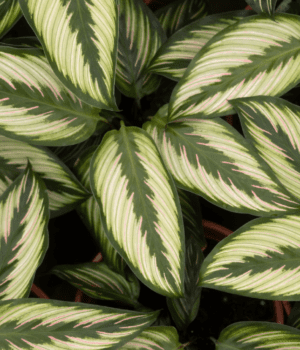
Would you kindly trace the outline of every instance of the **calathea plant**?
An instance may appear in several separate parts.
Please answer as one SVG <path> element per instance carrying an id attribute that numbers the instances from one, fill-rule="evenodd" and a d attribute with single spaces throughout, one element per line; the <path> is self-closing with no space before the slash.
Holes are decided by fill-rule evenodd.
<path id="1" fill-rule="evenodd" d="M 196 317 L 201 299 L 201 288 L 209 288 L 259 299 L 293 301 L 300 301 L 299 249 L 300 245 L 300 155 L 300 107 L 281 97 L 296 88 L 300 80 L 300 16 L 290 13 L 292 8 L 286 0 L 276 8 L 276 0 L 249 0 L 248 4 L 256 11 L 240 11 L 208 16 L 206 5 L 202 0 L 176 1 L 154 13 L 140 0 L 50 0 L 8 0 L 1 3 L 0 88 L 0 133 L 1 297 L 0 308 L 1 322 L 0 343 L 2 349 L 177 349 L 186 345 L 179 342 L 187 327 Z M 89 304 L 29 298 L 35 272 L 45 257 L 50 239 L 47 228 L 50 219 L 75 209 L 92 234 L 103 256 L 103 262 L 56 266 L 48 272 L 57 275 L 93 298 L 122 301 L 125 308 L 113 308 Z M 269 322 L 236 322 L 225 328 L 215 342 L 217 349 L 291 348 L 300 349 L 300 332 L 297 328 L 300 312 L 297 307 L 293 309 L 294 323 L 288 326 Z M 199 196 L 232 213 L 246 213 L 260 217 L 248 223 L 223 240 L 205 257 L 203 252 L 206 242 L 201 224 Z M 164 323 L 157 310 L 149 310 L 139 303 L 140 282 L 164 297 L 176 328 Z M 21 17 L 25 17 L 36 36 L 8 39 L 4 36 Z M 242 128 L 243 136 L 220 117 L 238 113 Z M 155 97 L 166 82 L 173 86 L 167 101 Z M 122 113 L 117 101 L 121 98 L 133 101 L 131 113 Z M 145 100 L 153 100 L 150 113 L 142 109 Z"/>

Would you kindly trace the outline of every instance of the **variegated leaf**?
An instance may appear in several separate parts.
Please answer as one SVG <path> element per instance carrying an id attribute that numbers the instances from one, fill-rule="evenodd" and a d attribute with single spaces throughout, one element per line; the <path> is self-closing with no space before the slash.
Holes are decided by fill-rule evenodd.
<path id="1" fill-rule="evenodd" d="M 230 102 L 238 113 L 240 118 L 244 134 L 247 139 L 251 141 L 258 153 L 268 164 L 277 178 L 291 194 L 300 202 L 300 107 L 277 97 L 259 96 L 256 97 L 237 99 Z"/>
<path id="2" fill-rule="evenodd" d="M 260 14 L 268 14 L 266 15 L 272 16 L 275 10 L 277 0 L 245 0 L 250 7 L 255 11 Z"/>
<path id="3" fill-rule="evenodd" d="M 217 350 L 223 350 L 231 348 L 237 349 L 255 349 L 280 350 L 287 349 L 300 350 L 300 331 L 292 327 L 285 325 L 269 322 L 260 322 L 256 321 L 252 322 L 240 322 L 234 323 L 223 329 L 218 339 L 216 346 Z"/>
<path id="4" fill-rule="evenodd" d="M 7 38 L 1 41 L 0 43 L 1 45 L 5 44 L 9 46 L 29 47 L 33 47 L 38 48 L 42 50 L 42 46 L 38 39 L 36 37 L 32 36 L 27 36 L 29 37 L 15 37 Z"/>
<path id="5" fill-rule="evenodd" d="M 299 272 L 300 266 L 300 258 L 299 254 L 300 240 L 300 215 L 286 215 L 276 218 L 264 218 L 254 219 L 218 243 L 205 259 L 201 267 L 198 286 L 220 290 L 234 294 L 255 298 L 271 300 L 299 301 L 300 276 Z"/>
<path id="6" fill-rule="evenodd" d="M 13 27 L 22 16 L 22 13 L 18 0 L 3 0 L 1 1 L 0 2 L 0 39 L 4 37 L 7 32 Z"/>
<path id="7" fill-rule="evenodd" d="M 120 131 L 115 130 L 106 133 L 100 145 L 95 152 L 90 163 L 90 178 L 92 191 L 100 207 L 101 219 L 107 237 L 139 279 L 147 286 L 156 292 L 169 297 L 179 297 L 184 295 L 184 261 L 185 251 L 183 223 L 178 195 L 173 180 L 166 168 L 153 141 L 146 131 L 136 127 L 126 127 L 122 120 Z"/>
<path id="8" fill-rule="evenodd" d="M 200 244 L 200 248 L 205 247 L 207 243 L 205 238 L 204 231 L 202 223 L 202 215 L 200 202 L 198 196 L 190 192 L 185 191 L 177 187 L 177 190 L 180 202 L 184 224 L 185 232 L 185 241 L 191 237 L 193 237 L 198 244 Z"/>
<path id="9" fill-rule="evenodd" d="M 119 32 L 118 51 L 116 73 L 116 87 L 126 96 L 140 100 L 143 96 L 148 95 L 156 91 L 160 83 L 161 78 L 155 74 L 146 73 L 146 69 L 152 59 L 160 46 L 166 41 L 166 36 L 158 20 L 150 9 L 144 4 L 142 0 L 128 0 L 124 1 L 120 1 L 118 6 L 119 10 Z"/>
<path id="10" fill-rule="evenodd" d="M 0 197 L 0 236 L 1 241 L 0 246 L 0 274 L 1 278 L 0 293 L 0 299 L 3 300 L 25 298 L 29 296 L 34 277 L 36 270 L 43 260 L 47 251 L 49 243 L 48 231 L 47 227 L 49 219 L 49 207 L 45 184 L 33 171 L 29 160 L 25 169 L 15 180 Z M 0 311 L 2 322 L 5 317 L 4 310 Z M 3 303 L 4 302 L 0 302 L 0 310 Z M 7 345 L 4 348 L 3 343 L 0 347 L 4 349 Z M 1 326 L 2 330 L 6 327 Z"/>
<path id="11" fill-rule="evenodd" d="M 213 204 L 233 212 L 250 214 L 258 216 L 275 216 L 299 210 L 300 206 L 300 201 L 295 200 L 280 183 L 270 168 L 257 153 L 254 147 L 246 140 L 231 126 L 220 118 L 210 120 L 191 118 L 178 119 L 174 122 L 167 124 L 167 113 L 168 105 L 164 105 L 150 122 L 146 122 L 143 127 L 153 139 L 157 146 L 164 162 L 178 187 L 201 196 Z"/>
<path id="12" fill-rule="evenodd" d="M 200 267 L 204 259 L 204 256 L 199 243 L 193 236 L 186 235 L 185 239 L 186 247 L 185 281 L 185 293 L 184 298 L 167 298 L 167 305 L 178 330 L 186 330 L 189 325 L 196 317 L 198 313 L 200 303 L 201 291 L 202 288 L 197 286 L 199 278 Z"/>
<path id="13" fill-rule="evenodd" d="M 124 276 L 124 269 L 126 265 L 124 260 L 108 239 L 104 231 L 100 216 L 100 210 L 97 202 L 94 196 L 92 196 L 86 201 L 78 206 L 76 210 L 79 216 L 92 236 L 102 256 L 105 263 L 116 272 Z M 89 190 L 91 190 L 90 185 L 90 161 L 97 147 L 98 146 L 94 145 L 85 150 L 76 161 L 73 168 L 74 172 L 82 184 Z"/>
<path id="14" fill-rule="evenodd" d="M 185 26 L 172 35 L 159 49 L 151 61 L 147 69 L 147 70 L 176 81 L 180 80 L 191 61 L 195 56 L 210 39 L 219 32 L 228 26 L 235 23 L 241 19 L 254 14 L 254 11 L 243 10 L 211 15 L 193 22 Z"/>
<path id="15" fill-rule="evenodd" d="M 150 326 L 156 319 L 158 315 L 158 311 L 148 313 L 118 309 L 94 305 L 55 300 L 33 299 L 29 299 L 8 300 L 0 302 L 0 309 L 1 319 L 0 323 L 2 331 L 0 335 L 0 346 L 2 350 L 16 349 L 29 350 L 33 349 L 62 350 L 68 350 L 72 349 L 83 350 L 119 349 L 123 345 L 135 338 Z"/>
<path id="16" fill-rule="evenodd" d="M 228 100 L 240 97 L 259 95 L 265 95 L 278 96 L 282 95 L 297 85 L 300 80 L 300 25 L 299 16 L 281 13 L 274 14 L 274 20 L 262 15 L 251 16 L 227 27 L 213 37 L 198 53 L 191 62 L 183 76 L 174 89 L 170 100 L 168 121 L 172 121 L 182 117 L 209 118 L 233 114 L 234 110 Z"/>
<path id="17" fill-rule="evenodd" d="M 135 307 L 139 305 L 137 301 L 140 291 L 139 281 L 131 271 L 129 277 L 131 281 L 128 281 L 121 275 L 112 270 L 103 262 L 91 262 L 87 263 L 74 265 L 59 265 L 52 268 L 50 272 L 65 280 L 75 287 L 79 289 L 89 296 L 95 299 L 110 300 L 117 300 Z"/>
<path id="18" fill-rule="evenodd" d="M 154 12 L 156 16 L 161 24 L 168 38 L 169 37 L 181 28 L 198 19 L 206 16 L 208 12 L 206 2 L 203 0 L 176 0 Z"/>
<path id="19" fill-rule="evenodd" d="M 29 159 L 35 172 L 42 178 L 47 188 L 47 192 L 49 199 L 49 206 L 51 218 L 56 217 L 72 210 L 82 202 L 91 197 L 91 193 L 87 191 L 70 170 L 61 160 L 45 147 L 35 146 L 0 135 L 0 165 L 1 169 L 0 182 L 0 195 L 6 190 L 7 186 L 18 177 L 22 169 L 26 168 L 27 159 Z"/>
<path id="20" fill-rule="evenodd" d="M 46 1 L 42 0 L 19 0 L 22 11 L 27 21 L 42 44 L 45 54 L 55 74 L 65 86 L 83 101 L 98 108 L 118 111 L 114 95 L 115 71 L 117 55 L 118 29 L 118 16 L 116 0 L 69 1 L 61 0 Z"/>
<path id="21" fill-rule="evenodd" d="M 140 350 L 144 349 L 151 350 L 172 350 L 179 349 L 182 344 L 179 341 L 179 337 L 177 332 L 175 328 L 173 327 L 158 326 L 154 327 L 152 326 L 143 331 L 140 335 L 124 345 L 118 349 L 121 350 Z"/>
<path id="22" fill-rule="evenodd" d="M 17 48 L 0 46 L 0 134 L 33 144 L 48 146 L 64 146 L 77 144 L 89 138 L 96 129 L 98 122 L 107 123 L 106 119 L 99 116 L 99 110 L 82 102 L 69 91 L 64 86 L 54 74 L 41 50 L 34 48 Z"/>

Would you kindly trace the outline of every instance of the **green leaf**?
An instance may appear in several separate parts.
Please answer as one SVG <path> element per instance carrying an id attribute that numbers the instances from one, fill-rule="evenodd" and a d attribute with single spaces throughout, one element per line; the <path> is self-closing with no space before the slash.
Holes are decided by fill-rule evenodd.
<path id="1" fill-rule="evenodd" d="M 78 206 L 76 210 L 82 221 L 92 236 L 106 264 L 116 272 L 124 276 L 124 269 L 126 265 L 124 260 L 108 239 L 105 233 L 101 222 L 100 211 L 98 204 L 94 196 L 91 196 L 88 200 Z M 87 189 L 91 191 L 90 184 L 90 161 L 97 147 L 98 146 L 94 145 L 85 150 L 79 157 L 74 166 L 74 172 L 80 181 Z"/>
<path id="2" fill-rule="evenodd" d="M 2 331 L 0 337 L 0 343 L 1 349 L 6 350 L 12 349 L 12 347 L 24 350 L 30 350 L 34 348 L 54 350 L 84 349 L 85 350 L 118 349 L 123 345 L 135 338 L 155 321 L 158 315 L 158 311 L 148 313 L 124 310 L 94 305 L 54 300 L 32 299 L 22 299 L 18 300 L 9 300 L 0 302 L 1 325 Z"/>
<path id="3" fill-rule="evenodd" d="M 201 268 L 198 286 L 215 289 L 229 293 L 255 298 L 271 300 L 299 301 L 300 277 L 298 271 L 300 268 L 300 258 L 299 254 L 300 238 L 300 219 L 299 215 L 287 215 L 275 218 L 263 218 L 255 219 L 245 225 L 218 243 L 205 259 Z"/>
<path id="4" fill-rule="evenodd" d="M 160 294 L 171 297 L 179 297 L 183 295 L 184 289 L 184 229 L 179 200 L 175 185 L 165 166 L 153 141 L 145 131 L 136 127 L 126 127 L 121 120 L 121 130 L 107 132 L 92 158 L 90 165 L 90 178 L 92 191 L 99 205 L 101 213 L 101 220 L 105 233 L 112 244 L 140 280 L 151 289 Z"/>
<path id="5" fill-rule="evenodd" d="M 152 326 L 143 331 L 140 335 L 124 345 L 118 349 L 121 350 L 140 350 L 144 349 L 151 350 L 172 350 L 177 349 L 182 345 L 179 342 L 179 337 L 177 332 L 174 327 L 168 327 L 160 326 L 154 327 Z"/>
<path id="6" fill-rule="evenodd" d="M 25 298 L 29 296 L 36 269 L 42 263 L 49 245 L 48 231 L 47 227 L 49 219 L 48 197 L 46 193 L 46 188 L 40 177 L 33 172 L 29 160 L 25 169 L 15 180 L 0 197 L 0 220 L 1 224 L 0 235 L 0 274 L 1 278 L 0 293 L 0 299 L 3 300 Z M 1 325 L 2 330 L 4 330 L 3 324 L 5 317 L 4 309 L 1 310 L 1 306 L 4 302 L 0 302 Z M 0 335 L 0 346 L 2 349 L 7 348 L 1 340 Z M 8 334 L 4 332 L 6 339 Z M 13 312 L 10 308 L 8 312 Z"/>
<path id="7" fill-rule="evenodd" d="M 75 287 L 79 289 L 89 296 L 95 299 L 110 300 L 117 300 L 136 307 L 138 304 L 137 300 L 139 296 L 140 290 L 139 281 L 131 271 L 130 278 L 130 282 L 126 280 L 123 276 L 113 271 L 103 262 L 90 262 L 74 265 L 59 265 L 52 268 L 50 272 L 65 280 Z"/>
<path id="8" fill-rule="evenodd" d="M 17 48 L 0 46 L 0 134 L 15 139 L 33 144 L 48 146 L 64 146 L 77 144 L 89 138 L 95 130 L 98 122 L 107 123 L 106 119 L 99 117 L 99 110 L 82 102 L 66 89 L 60 81 L 55 76 L 41 50 L 34 48 Z"/>
<path id="9" fill-rule="evenodd" d="M 269 350 L 290 349 L 299 350 L 300 336 L 300 331 L 292 327 L 275 323 L 267 322 L 238 322 L 230 325 L 222 330 L 216 346 L 217 350 L 240 349 L 256 349 L 263 348 Z"/>
<path id="10" fill-rule="evenodd" d="M 0 3 L 0 39 L 2 39 L 5 35 L 18 21 L 22 16 L 22 13 L 18 0 L 5 0 Z"/>
<path id="11" fill-rule="evenodd" d="M 13 37 L 7 38 L 1 41 L 0 45 L 6 44 L 9 46 L 29 47 L 33 47 L 38 48 L 41 50 L 42 50 L 42 48 L 41 44 L 38 39 L 34 36 L 30 36 L 26 37 Z"/>
<path id="12" fill-rule="evenodd" d="M 234 110 L 228 100 L 240 97 L 259 95 L 265 95 L 278 96 L 282 95 L 297 85 L 300 80 L 300 17 L 295 15 L 279 13 L 274 15 L 274 20 L 262 15 L 251 16 L 227 27 L 213 37 L 198 53 L 191 62 L 183 76 L 174 89 L 170 100 L 168 121 L 173 121 L 181 117 L 210 118 L 232 114 Z"/>
<path id="13" fill-rule="evenodd" d="M 0 180 L 0 195 L 6 190 L 7 186 L 18 177 L 22 169 L 26 168 L 27 159 L 29 159 L 35 172 L 42 178 L 47 188 L 47 192 L 49 199 L 49 206 L 51 218 L 56 217 L 72 210 L 78 205 L 92 195 L 87 191 L 70 170 L 61 160 L 45 147 L 29 145 L 27 143 L 11 139 L 4 136 L 0 135 L 0 165 L 1 169 Z"/>
<path id="14" fill-rule="evenodd" d="M 176 0 L 154 12 L 155 15 L 158 19 L 162 26 L 168 38 L 169 37 L 181 28 L 198 19 L 206 16 L 208 12 L 207 10 L 207 6 L 204 0 Z"/>
<path id="15" fill-rule="evenodd" d="M 114 95 L 115 71 L 117 55 L 118 29 L 117 5 L 115 0 L 69 1 L 54 0 L 50 1 L 38 0 L 20 0 L 20 5 L 25 18 L 35 33 L 42 45 L 47 59 L 56 75 L 64 85 L 83 101 L 98 108 L 118 111 Z"/>
<path id="16" fill-rule="evenodd" d="M 211 15 L 197 20 L 185 26 L 172 35 L 159 49 L 151 61 L 147 69 L 149 71 L 166 77 L 179 82 L 191 61 L 195 56 L 212 37 L 225 28 L 243 18 L 253 15 L 254 11 L 243 10 Z"/>
<path id="17" fill-rule="evenodd" d="M 164 105 L 150 122 L 146 122 L 143 127 L 153 139 L 159 150 L 164 163 L 172 175 L 177 187 L 201 196 L 215 205 L 233 212 L 250 214 L 258 216 L 277 216 L 289 212 L 299 211 L 300 201 L 295 201 L 280 183 L 270 168 L 257 153 L 254 147 L 237 132 L 231 125 L 219 118 L 210 120 L 191 118 L 183 118 L 167 124 L 167 113 L 168 105 Z"/>
<path id="18" fill-rule="evenodd" d="M 253 10 L 260 14 L 266 14 L 270 16 L 272 16 L 275 10 L 277 0 L 244 0 L 248 3 L 247 4 L 251 6 Z"/>
<path id="19" fill-rule="evenodd" d="M 119 31 L 118 52 L 116 74 L 116 87 L 126 96 L 140 100 L 143 96 L 148 95 L 156 91 L 159 86 L 161 78 L 155 74 L 146 73 L 146 69 L 152 59 L 160 46 L 166 41 L 166 36 L 158 20 L 150 9 L 146 6 L 142 0 L 127 0 L 119 2 Z"/>
<path id="20" fill-rule="evenodd" d="M 259 154 L 268 164 L 277 178 L 295 199 L 300 201 L 300 107 L 277 97 L 258 96 L 230 101 L 239 115 L 245 137 L 253 144 Z"/>

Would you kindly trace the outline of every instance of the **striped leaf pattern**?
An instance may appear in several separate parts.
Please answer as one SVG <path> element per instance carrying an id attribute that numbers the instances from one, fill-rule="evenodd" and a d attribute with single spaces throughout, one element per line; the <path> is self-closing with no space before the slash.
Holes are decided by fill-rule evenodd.
<path id="1" fill-rule="evenodd" d="M 126 265 L 124 260 L 108 239 L 105 233 L 101 222 L 100 211 L 98 204 L 94 196 L 92 196 L 76 208 L 77 213 L 93 238 L 95 243 L 100 251 L 104 261 L 112 270 L 124 276 L 124 269 Z M 97 147 L 96 145 L 91 146 L 82 153 L 75 163 L 73 170 L 76 175 L 85 188 L 91 191 L 90 184 L 90 161 Z"/>
<path id="2" fill-rule="evenodd" d="M 290 326 L 269 322 L 253 322 L 238 322 L 230 325 L 224 329 L 222 331 L 218 340 L 217 347 L 219 349 L 235 348 L 236 349 L 256 349 L 263 348 L 269 350 L 289 349 L 300 350 L 300 331 Z"/>
<path id="3" fill-rule="evenodd" d="M 299 252 L 300 240 L 300 219 L 299 215 L 286 215 L 276 218 L 264 218 L 254 219 L 218 243 L 205 259 L 200 270 L 199 286 L 224 291 L 232 294 L 236 294 L 249 297 L 270 300 L 299 301 L 300 275 L 299 276 L 300 260 Z"/>
<path id="4" fill-rule="evenodd" d="M 184 267 L 185 251 L 183 223 L 178 195 L 173 180 L 166 168 L 153 141 L 146 131 L 136 127 L 126 127 L 121 120 L 121 129 L 107 132 L 100 145 L 95 152 L 90 163 L 90 178 L 92 191 L 100 207 L 101 219 L 105 232 L 112 244 L 118 251 L 138 278 L 151 289 L 160 294 L 171 297 L 181 297 L 184 292 Z"/>
<path id="5" fill-rule="evenodd" d="M 166 41 L 166 36 L 158 20 L 150 9 L 146 6 L 142 0 L 128 0 L 126 1 L 120 1 L 118 6 L 119 12 L 119 32 L 118 51 L 116 73 L 116 86 L 125 96 L 140 100 L 143 96 L 148 95 L 156 91 L 160 83 L 161 78 L 155 74 L 147 73 L 145 70 L 161 45 Z"/>
<path id="6" fill-rule="evenodd" d="M 277 97 L 261 96 L 257 97 L 253 97 L 238 99 L 230 101 L 239 115 L 245 137 L 252 143 L 257 150 L 259 155 L 267 162 L 278 179 L 290 193 L 293 196 L 300 202 L 300 107 Z"/>
<path id="7" fill-rule="evenodd" d="M 147 69 L 149 71 L 166 77 L 179 82 L 191 61 L 195 56 L 210 39 L 219 32 L 228 26 L 235 23 L 241 19 L 254 14 L 254 11 L 242 10 L 244 11 L 235 11 L 212 15 L 195 21 L 175 32 L 159 49 L 151 61 Z"/>
<path id="8" fill-rule="evenodd" d="M 42 44 L 46 56 L 55 74 L 68 89 L 83 101 L 98 108 L 118 111 L 114 95 L 115 71 L 117 55 L 118 29 L 118 16 L 116 0 L 71 1 L 59 0 L 46 1 L 42 0 L 20 0 L 20 5 L 25 18 L 34 31 L 37 37 Z"/>
<path id="9" fill-rule="evenodd" d="M 64 86 L 54 74 L 41 50 L 34 48 L 17 48 L 0 46 L 0 134 L 12 138 L 34 144 L 48 146 L 64 146 L 77 144 L 89 138 L 95 130 L 98 122 L 107 123 L 106 119 L 99 116 L 99 110 L 82 102 L 69 91 Z"/>
<path id="10" fill-rule="evenodd" d="M 275 10 L 277 0 L 246 0 L 247 4 L 250 5 L 253 10 L 260 14 L 266 14 L 270 16 L 272 16 Z"/>
<path id="11" fill-rule="evenodd" d="M 201 245 L 197 242 L 193 236 L 186 235 L 185 241 L 186 243 L 186 253 L 185 276 L 185 293 L 184 298 L 167 298 L 167 305 L 169 310 L 176 325 L 177 329 L 182 330 L 186 330 L 189 325 L 196 317 L 198 313 L 200 303 L 201 291 L 202 288 L 197 286 L 199 278 L 199 274 L 201 265 L 204 259 L 203 253 L 201 249 Z"/>
<path id="12" fill-rule="evenodd" d="M 7 32 L 13 27 L 22 16 L 22 13 L 18 0 L 3 0 L 1 1 L 0 2 L 0 39 L 4 37 Z"/>
<path id="13" fill-rule="evenodd" d="M 0 305 L 0 310 L 1 318 L 0 325 L 3 330 L 0 335 L 0 346 L 2 350 L 14 349 L 30 350 L 34 348 L 38 349 L 57 350 L 59 349 L 64 350 L 74 349 L 79 350 L 89 350 L 116 349 L 134 339 L 151 325 L 156 319 L 159 312 L 156 311 L 147 313 L 124 310 L 82 303 L 53 300 L 36 299 L 29 298 L 25 299 L 11 300 L 2 301 Z"/>
<path id="14" fill-rule="evenodd" d="M 300 82 L 300 22 L 298 16 L 282 13 L 274 14 L 274 19 L 261 15 L 251 16 L 241 20 L 227 27 L 213 37 L 198 53 L 191 62 L 183 76 L 174 89 L 170 100 L 168 121 L 172 121 L 182 117 L 203 118 L 211 118 L 233 114 L 234 110 L 228 100 L 240 97 L 259 95 L 281 96 Z"/>
<path id="15" fill-rule="evenodd" d="M 156 16 L 161 24 L 168 38 L 181 28 L 198 19 L 206 16 L 208 12 L 206 2 L 203 0 L 176 0 L 169 4 L 154 12 Z"/>
<path id="16" fill-rule="evenodd" d="M 7 185 L 16 179 L 22 170 L 26 168 L 27 159 L 29 159 L 35 172 L 42 178 L 46 186 L 49 199 L 49 206 L 51 218 L 56 217 L 72 210 L 82 202 L 91 197 L 91 193 L 87 191 L 66 165 L 56 156 L 45 147 L 30 145 L 24 142 L 19 141 L 0 135 L 0 165 L 1 169 L 0 188 L 0 196 L 6 189 Z"/>
<path id="17" fill-rule="evenodd" d="M 268 165 L 262 159 L 252 145 L 246 140 L 231 126 L 220 118 L 211 120 L 188 118 L 179 119 L 174 122 L 167 124 L 167 105 L 164 105 L 154 117 L 148 122 L 144 123 L 143 127 L 153 139 L 157 146 L 164 162 L 178 187 L 201 196 L 213 204 L 233 212 L 250 214 L 258 216 L 273 216 L 282 215 L 287 212 L 293 212 L 299 210 L 300 202 L 291 196 L 279 182 Z"/>
<path id="18" fill-rule="evenodd" d="M 152 326 L 143 331 L 140 335 L 124 345 L 118 349 L 121 350 L 140 350 L 144 349 L 151 350 L 173 350 L 178 349 L 182 345 L 179 341 L 179 337 L 177 332 L 174 327 L 170 327 L 160 326 L 154 327 Z"/>
<path id="19" fill-rule="evenodd" d="M 1 309 L 4 300 L 24 298 L 28 298 L 36 270 L 42 262 L 45 256 L 49 244 L 48 231 L 47 227 L 49 219 L 49 210 L 48 199 L 45 186 L 42 180 L 33 171 L 30 163 L 28 160 L 26 168 L 15 180 L 0 197 L 0 233 L 1 237 L 0 250 L 0 270 L 1 282 L 0 289 Z M 3 308 L 1 313 L 1 324 L 5 317 Z M 0 339 L 0 348 L 7 348 L 8 344 L 4 347 Z"/>
<path id="20" fill-rule="evenodd" d="M 54 267 L 50 272 L 63 279 L 82 291 L 87 295 L 95 299 L 111 300 L 115 300 L 123 302 L 132 306 L 136 306 L 140 304 L 137 301 L 140 291 L 139 281 L 131 271 L 130 274 L 130 281 L 128 281 L 121 275 L 113 271 L 103 262 L 96 263 L 92 262 L 88 263 L 73 265 L 59 265 Z"/>

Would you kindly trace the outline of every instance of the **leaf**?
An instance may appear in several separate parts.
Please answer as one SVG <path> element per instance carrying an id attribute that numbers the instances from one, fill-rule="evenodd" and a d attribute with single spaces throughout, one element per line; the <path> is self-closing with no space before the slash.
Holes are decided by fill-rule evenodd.
<path id="1" fill-rule="evenodd" d="M 38 0 L 20 0 L 20 5 L 25 18 L 35 33 L 42 45 L 47 59 L 55 74 L 65 86 L 84 102 L 98 108 L 119 111 L 114 96 L 115 70 L 117 55 L 118 29 L 117 6 L 115 0 L 67 1 L 54 0 L 50 1 Z"/>
<path id="2" fill-rule="evenodd" d="M 299 289 L 300 287 L 300 279 L 298 271 L 300 267 L 299 247 L 300 245 L 300 218 L 297 213 L 296 215 L 286 215 L 275 218 L 264 218 L 254 219 L 218 243 L 205 259 L 201 268 L 198 286 L 215 289 L 229 293 L 255 298 L 270 300 L 300 301 Z"/>
<path id="3" fill-rule="evenodd" d="M 125 127 L 122 120 L 120 132 L 115 130 L 106 133 L 101 143 L 93 155 L 90 165 L 90 174 L 91 188 L 99 206 L 101 214 L 101 220 L 105 233 L 112 244 L 140 280 L 151 289 L 160 294 L 172 297 L 179 297 L 183 295 L 184 273 L 184 231 L 179 200 L 174 183 L 165 166 L 153 141 L 144 130 L 136 127 Z"/>
<path id="4" fill-rule="evenodd" d="M 158 19 L 162 26 L 168 38 L 181 28 L 198 19 L 206 16 L 208 12 L 207 10 L 207 6 L 204 0 L 176 0 L 171 3 L 154 12 L 155 15 Z"/>
<path id="5" fill-rule="evenodd" d="M 27 349 L 40 348 L 55 350 L 59 349 L 63 350 L 76 349 L 81 348 L 87 350 L 98 349 L 117 349 L 140 334 L 143 330 L 147 329 L 156 319 L 158 315 L 158 311 L 146 313 L 118 309 L 94 305 L 54 300 L 32 299 L 22 299 L 18 300 L 9 300 L 0 302 L 1 325 L 2 331 L 0 337 L 1 349 L 11 349 L 12 346 L 23 350 Z"/>
<path id="6" fill-rule="evenodd" d="M 185 26 L 172 35 L 159 49 L 151 61 L 147 69 L 149 71 L 163 76 L 176 81 L 179 81 L 182 77 L 188 66 L 197 53 L 201 50 L 212 37 L 225 28 L 243 18 L 253 15 L 254 11 L 244 10 L 242 11 L 233 11 L 225 13 L 211 15 L 197 20 Z"/>
<path id="7" fill-rule="evenodd" d="M 188 118 L 179 119 L 174 122 L 167 124 L 167 115 L 168 105 L 164 105 L 149 122 L 144 123 L 143 127 L 153 139 L 159 150 L 164 163 L 170 172 L 177 187 L 201 196 L 213 204 L 230 211 L 238 213 L 245 213 L 260 216 L 277 216 L 289 212 L 298 211 L 300 202 L 295 201 L 278 181 L 271 169 L 256 152 L 255 148 L 236 131 L 231 125 L 219 118 L 211 120 Z"/>
<path id="8" fill-rule="evenodd" d="M 87 295 L 95 299 L 110 300 L 117 300 L 136 307 L 138 304 L 137 300 L 139 296 L 140 290 L 139 282 L 133 273 L 130 274 L 130 282 L 126 280 L 123 276 L 113 271 L 103 262 L 91 262 L 74 265 L 59 265 L 52 268 L 50 272 L 61 278 L 82 291 Z"/>
<path id="9" fill-rule="evenodd" d="M 20 8 L 18 0 L 4 0 L 6 1 L 1 1 L 0 6 L 0 39 L 2 39 L 5 35 L 19 20 L 22 16 L 21 8 Z"/>
<path id="10" fill-rule="evenodd" d="M 41 45 L 38 39 L 34 36 L 29 36 L 27 37 L 12 37 L 2 40 L 0 44 L 2 45 L 4 44 L 10 46 L 29 47 L 33 47 L 38 48 L 41 50 L 43 50 Z"/>
<path id="11" fill-rule="evenodd" d="M 116 272 L 124 276 L 124 269 L 126 265 L 124 260 L 108 239 L 105 233 L 101 222 L 100 211 L 98 204 L 94 196 L 91 196 L 88 200 L 78 206 L 76 210 L 82 221 L 92 236 L 103 257 L 103 259 L 108 266 Z M 84 151 L 77 160 L 74 166 L 74 172 L 80 181 L 87 189 L 91 191 L 90 184 L 90 161 L 97 147 L 95 144 Z"/>
<path id="12" fill-rule="evenodd" d="M 48 199 L 45 186 L 42 180 L 32 171 L 32 167 L 29 160 L 25 169 L 15 180 L 0 197 L 0 221 L 1 225 L 0 232 L 0 274 L 1 278 L 0 293 L 0 299 L 3 300 L 25 298 L 29 296 L 36 269 L 42 263 L 49 245 L 48 231 L 47 227 L 49 219 Z M 3 308 L 0 312 L 1 316 L 2 330 L 4 330 L 3 321 L 5 317 Z M 0 302 L 0 310 L 3 303 L 4 302 Z M 5 332 L 5 338 L 9 335 Z M 4 348 L 3 342 L 1 348 Z"/>
<path id="13" fill-rule="evenodd" d="M 140 350 L 144 349 L 151 350 L 172 350 L 177 349 L 182 345 L 179 342 L 179 337 L 177 332 L 174 327 L 168 327 L 160 326 L 154 327 L 152 326 L 143 331 L 140 335 L 124 345 L 118 349 L 121 350 L 133 350 L 131 349 Z"/>
<path id="14" fill-rule="evenodd" d="M 0 134 L 18 140 L 34 144 L 46 146 L 64 146 L 77 144 L 89 138 L 95 130 L 98 122 L 107 123 L 106 119 L 99 117 L 99 110 L 83 103 L 70 92 L 63 85 L 55 76 L 41 50 L 34 48 L 17 48 L 0 46 Z"/>
<path id="15" fill-rule="evenodd" d="M 253 349 L 264 348 L 269 350 L 288 349 L 299 349 L 300 337 L 300 331 L 292 327 L 285 325 L 269 322 L 259 322 L 257 321 L 253 322 L 238 322 L 230 325 L 224 329 L 222 331 L 218 340 L 216 349 L 223 350 L 230 348 L 241 349 Z"/>
<path id="16" fill-rule="evenodd" d="M 277 0 L 246 0 L 247 4 L 251 6 L 253 10 L 260 14 L 266 14 L 270 16 L 272 16 L 275 10 Z"/>
<path id="17" fill-rule="evenodd" d="M 142 0 L 128 0 L 119 2 L 119 33 L 118 50 L 116 74 L 116 87 L 126 96 L 140 100 L 143 96 L 148 95 L 156 91 L 160 83 L 161 78 L 155 74 L 146 73 L 145 70 L 158 49 L 166 40 L 166 36 L 158 20 L 150 9 L 144 4 Z"/>
<path id="18" fill-rule="evenodd" d="M 200 303 L 201 291 L 202 288 L 197 286 L 199 278 L 199 274 L 201 265 L 204 259 L 203 253 L 201 249 L 201 245 L 197 242 L 193 236 L 188 237 L 190 238 L 186 238 L 186 255 L 185 278 L 185 293 L 183 298 L 167 298 L 167 305 L 169 310 L 176 325 L 177 329 L 181 330 L 186 330 L 190 323 L 194 321 L 198 313 Z"/>
<path id="19" fill-rule="evenodd" d="M 230 101 L 239 115 L 245 137 L 251 142 L 256 149 L 258 153 L 268 164 L 277 178 L 295 199 L 300 201 L 300 124 L 299 120 L 300 116 L 300 107 L 277 97 L 258 96 L 249 98 L 237 99 Z"/>
<path id="20" fill-rule="evenodd" d="M 8 185 L 18 177 L 21 171 L 26 167 L 27 159 L 29 159 L 35 172 L 42 178 L 47 188 L 47 192 L 49 199 L 49 206 L 51 218 L 59 216 L 74 209 L 78 205 L 92 195 L 82 186 L 82 185 L 66 165 L 56 156 L 45 147 L 29 145 L 27 143 L 11 139 L 4 136 L 0 135 L 0 165 L 1 169 L 0 180 L 0 195 L 5 191 Z"/>
<path id="21" fill-rule="evenodd" d="M 213 37 L 198 53 L 191 62 L 183 76 L 174 89 L 170 98 L 168 121 L 173 121 L 179 118 L 187 117 L 200 118 L 210 118 L 232 114 L 234 110 L 228 101 L 234 98 L 261 95 L 281 96 L 298 84 L 300 80 L 300 25 L 299 16 L 280 13 L 274 15 L 274 20 L 261 15 L 251 16 L 227 27 Z"/>

